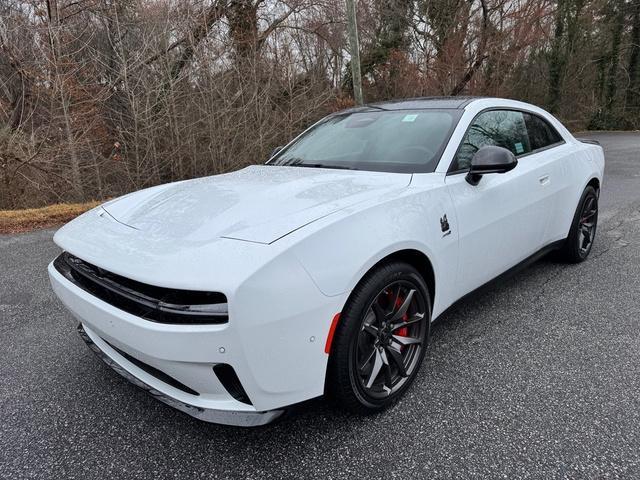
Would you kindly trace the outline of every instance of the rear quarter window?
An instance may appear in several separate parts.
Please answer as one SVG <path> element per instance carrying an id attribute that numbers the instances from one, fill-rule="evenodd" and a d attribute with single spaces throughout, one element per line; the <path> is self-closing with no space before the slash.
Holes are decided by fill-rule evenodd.
<path id="1" fill-rule="evenodd" d="M 534 114 L 525 113 L 523 114 L 530 142 L 531 150 L 534 151 L 546 148 L 548 147 L 563 142 L 562 138 L 555 128 L 542 118 Z"/>

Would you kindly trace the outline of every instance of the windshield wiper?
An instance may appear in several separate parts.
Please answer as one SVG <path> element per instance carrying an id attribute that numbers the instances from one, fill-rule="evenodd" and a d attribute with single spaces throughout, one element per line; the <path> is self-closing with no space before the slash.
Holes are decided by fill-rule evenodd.
<path id="1" fill-rule="evenodd" d="M 282 166 L 302 167 L 311 168 L 321 168 L 334 169 L 353 170 L 357 170 L 354 168 L 349 166 L 325 164 L 317 162 L 315 163 L 305 163 L 304 159 L 299 157 L 293 157 L 281 163 L 274 163 L 271 165 Z"/>
<path id="2" fill-rule="evenodd" d="M 356 170 L 352 167 L 337 165 L 330 165 L 318 163 L 292 163 L 290 164 L 284 164 L 281 166 L 307 167 L 305 168 L 318 168 L 335 169 L 352 170 Z"/>

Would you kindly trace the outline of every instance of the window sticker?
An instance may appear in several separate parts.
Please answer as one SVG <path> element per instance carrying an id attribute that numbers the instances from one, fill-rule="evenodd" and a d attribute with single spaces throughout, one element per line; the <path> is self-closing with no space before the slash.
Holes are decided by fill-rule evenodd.
<path id="1" fill-rule="evenodd" d="M 408 114 L 403 117 L 402 122 L 414 122 L 418 116 L 417 114 Z"/>
<path id="2" fill-rule="evenodd" d="M 516 153 L 520 154 L 524 152 L 524 148 L 522 143 L 518 142 L 519 143 L 515 143 L 514 145 L 516 152 Z"/>

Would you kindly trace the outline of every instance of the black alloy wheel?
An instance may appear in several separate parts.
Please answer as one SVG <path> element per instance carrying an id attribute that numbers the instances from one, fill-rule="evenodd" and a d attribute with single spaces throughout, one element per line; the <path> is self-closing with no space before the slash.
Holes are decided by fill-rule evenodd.
<path id="1" fill-rule="evenodd" d="M 597 197 L 590 195 L 585 199 L 579 221 L 578 234 L 578 247 L 581 255 L 585 257 L 587 256 L 592 246 L 595 234 L 597 223 L 598 208 L 597 201 Z"/>
<path id="2" fill-rule="evenodd" d="M 560 251 L 561 257 L 566 261 L 572 263 L 578 263 L 586 260 L 592 248 L 596 233 L 598 216 L 598 192 L 591 186 L 586 186 L 574 215 L 572 225 L 568 236 Z"/>
<path id="3" fill-rule="evenodd" d="M 411 282 L 402 280 L 391 283 L 381 290 L 370 305 L 363 319 L 352 356 L 360 388 L 367 394 L 375 398 L 384 398 L 398 391 L 417 367 L 417 362 L 421 355 L 425 327 L 426 303 L 422 295 Z"/>
<path id="4" fill-rule="evenodd" d="M 371 413 L 384 409 L 401 397 L 416 377 L 423 359 L 429 336 L 431 312 L 431 304 L 428 287 L 419 272 L 412 265 L 402 262 L 391 262 L 379 266 L 367 274 L 352 293 L 343 311 L 336 329 L 330 354 L 326 385 L 326 392 L 339 406 L 360 413 Z"/>

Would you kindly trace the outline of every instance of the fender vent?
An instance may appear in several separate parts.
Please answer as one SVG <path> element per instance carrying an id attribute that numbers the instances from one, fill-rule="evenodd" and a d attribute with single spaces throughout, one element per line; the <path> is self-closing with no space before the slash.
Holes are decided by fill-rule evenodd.
<path id="1" fill-rule="evenodd" d="M 214 372 L 221 383 L 230 395 L 237 401 L 250 405 L 252 404 L 232 366 L 227 364 L 218 364 L 213 367 Z"/>

